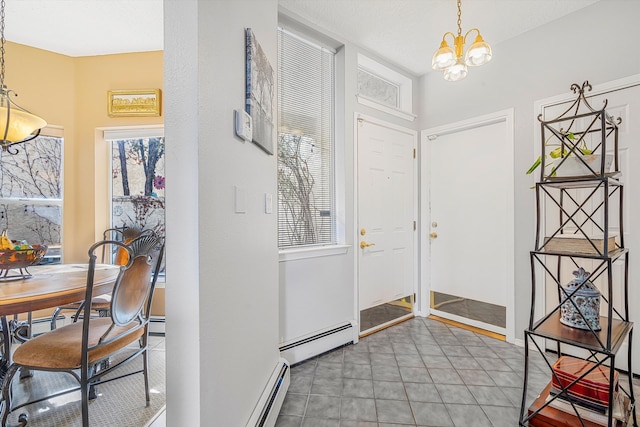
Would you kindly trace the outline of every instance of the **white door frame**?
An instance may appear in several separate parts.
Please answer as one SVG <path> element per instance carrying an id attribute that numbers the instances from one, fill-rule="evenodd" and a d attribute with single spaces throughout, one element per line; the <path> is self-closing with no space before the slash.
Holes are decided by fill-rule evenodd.
<path id="1" fill-rule="evenodd" d="M 359 249 L 358 244 L 360 237 L 358 233 L 359 207 L 358 180 L 359 175 L 358 166 L 358 120 L 364 120 L 371 123 L 413 135 L 414 139 L 414 146 L 418 151 L 418 131 L 404 127 L 379 119 L 361 113 L 355 112 L 353 124 L 354 154 L 353 165 L 354 199 L 354 213 L 353 222 L 354 226 L 352 231 L 353 247 L 355 251 L 354 262 L 354 311 L 358 326 L 358 332 L 360 327 L 359 288 Z M 413 267 L 413 288 L 415 293 L 419 293 L 418 283 L 419 271 L 419 250 L 419 233 L 416 231 L 413 243 L 414 258 Z M 416 160 L 414 164 L 413 196 L 414 200 L 414 220 L 419 223 L 418 213 L 418 160 L 416 154 Z M 418 301 L 422 298 L 419 295 L 414 302 L 414 314 L 420 314 L 420 310 Z M 418 223 L 417 230 L 421 230 Z M 355 335 L 359 335 L 357 331 Z"/>
<path id="2" fill-rule="evenodd" d="M 420 216 L 421 266 L 420 305 L 425 316 L 430 313 L 429 297 L 431 288 L 430 278 L 429 239 L 427 226 L 430 222 L 430 183 L 425 182 L 430 176 L 430 146 L 428 142 L 438 135 L 444 135 L 501 122 L 506 122 L 508 147 L 505 157 L 513 166 L 515 136 L 514 135 L 514 109 L 512 108 L 465 120 L 424 130 L 421 133 L 420 156 L 420 173 L 421 179 Z M 506 178 L 503 184 L 507 193 L 508 221 L 505 225 L 504 236 L 508 243 L 507 247 L 511 249 L 507 263 L 508 268 L 507 277 L 512 278 L 512 285 L 507 287 L 506 304 L 506 341 L 511 343 L 515 342 L 515 242 L 514 219 L 515 215 L 514 192 L 515 171 L 512 166 L 510 176 Z"/>
<path id="3" fill-rule="evenodd" d="M 534 137 L 533 141 L 534 155 L 533 160 L 541 155 L 541 130 L 540 123 L 537 119 L 538 115 L 543 113 L 545 108 L 575 100 L 577 95 L 571 91 L 567 91 L 566 93 L 539 100 L 534 102 Z M 634 86 L 640 85 L 640 73 L 626 77 L 597 85 L 592 85 L 592 89 L 584 96 L 596 96 L 608 92 L 625 89 Z M 536 299 L 534 303 L 535 313 L 538 318 L 546 311 L 546 285 L 544 281 L 544 275 L 540 274 L 536 274 L 537 279 L 536 288 Z M 539 340 L 538 342 L 544 350 L 546 346 L 546 340 Z M 536 222 L 532 223 L 532 235 L 535 235 Z M 620 349 L 617 354 L 624 354 L 627 349 Z M 535 176 L 531 178 L 535 182 Z M 535 197 L 535 193 L 532 197 Z"/>

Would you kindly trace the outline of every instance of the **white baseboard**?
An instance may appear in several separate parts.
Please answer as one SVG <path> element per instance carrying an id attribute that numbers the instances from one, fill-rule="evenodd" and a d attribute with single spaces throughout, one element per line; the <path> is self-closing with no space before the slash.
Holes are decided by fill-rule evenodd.
<path id="1" fill-rule="evenodd" d="M 303 361 L 343 345 L 357 341 L 357 329 L 352 322 L 346 322 L 288 341 L 280 345 L 280 355 L 284 358 L 292 365 Z"/>
<path id="2" fill-rule="evenodd" d="M 262 394 L 246 426 L 247 427 L 274 427 L 283 402 L 290 383 L 290 370 L 289 365 L 285 359 L 280 358 Z"/>

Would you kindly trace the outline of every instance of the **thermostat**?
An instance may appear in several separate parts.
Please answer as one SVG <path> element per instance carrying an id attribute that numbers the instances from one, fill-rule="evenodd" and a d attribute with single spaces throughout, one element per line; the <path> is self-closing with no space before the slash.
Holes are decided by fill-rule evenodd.
<path id="1" fill-rule="evenodd" d="M 247 141 L 252 141 L 252 120 L 250 115 L 246 112 L 242 110 L 234 110 L 234 117 L 235 127 L 234 125 L 236 135 L 241 138 Z"/>

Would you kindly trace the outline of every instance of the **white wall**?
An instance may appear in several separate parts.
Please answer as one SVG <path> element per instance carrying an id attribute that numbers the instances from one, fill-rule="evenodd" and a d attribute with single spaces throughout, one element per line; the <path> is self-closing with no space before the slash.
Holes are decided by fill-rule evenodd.
<path id="1" fill-rule="evenodd" d="M 640 73 L 640 56 L 633 52 L 640 37 L 640 27 L 636 24 L 640 12 L 640 1 L 604 0 L 508 41 L 492 46 L 494 55 L 493 61 L 482 67 L 470 68 L 468 78 L 459 82 L 445 82 L 440 72 L 431 72 L 421 79 L 420 128 L 429 128 L 513 107 L 515 108 L 515 145 L 514 162 L 516 172 L 515 185 L 515 255 L 516 337 L 522 338 L 524 329 L 528 324 L 530 297 L 530 276 L 529 253 L 534 244 L 534 193 L 530 188 L 533 184 L 533 177 L 524 174 L 534 159 L 533 149 L 534 127 L 537 123 L 534 101 L 569 92 L 570 85 L 588 80 L 595 85 Z M 489 42 L 491 34 L 482 34 Z"/>
<path id="2" fill-rule="evenodd" d="M 165 0 L 165 58 L 166 170 L 171 179 L 167 183 L 167 280 L 176 286 L 167 289 L 166 305 L 167 385 L 167 424 L 172 426 L 195 425 L 242 426 L 246 424 L 278 360 L 278 258 L 275 214 L 264 214 L 265 193 L 276 195 L 276 157 L 267 155 L 254 144 L 240 140 L 233 134 L 233 109 L 244 109 L 245 75 L 245 50 L 244 27 L 251 27 L 274 68 L 277 62 L 277 0 L 261 0 L 234 2 L 223 0 L 199 0 L 185 1 Z M 236 214 L 234 207 L 234 185 L 246 190 L 246 213 Z"/>
<path id="3" fill-rule="evenodd" d="M 336 92 L 338 99 L 338 120 L 336 132 L 336 153 L 339 160 L 337 173 L 341 178 L 340 203 L 344 211 L 344 228 L 346 232 L 344 244 L 351 245 L 346 254 L 300 260 L 280 262 L 280 336 L 281 342 L 287 342 L 346 321 L 354 321 L 359 318 L 355 306 L 357 241 L 355 220 L 354 141 L 353 119 L 355 111 L 411 129 L 418 130 L 418 122 L 405 120 L 357 103 L 357 54 L 361 53 L 413 79 L 413 92 L 414 108 L 417 108 L 418 79 L 407 72 L 378 58 L 375 54 L 361 49 L 349 41 L 341 38 L 281 8 L 281 12 L 300 23 L 333 39 L 342 45 L 338 54 L 337 65 L 338 71 Z"/>

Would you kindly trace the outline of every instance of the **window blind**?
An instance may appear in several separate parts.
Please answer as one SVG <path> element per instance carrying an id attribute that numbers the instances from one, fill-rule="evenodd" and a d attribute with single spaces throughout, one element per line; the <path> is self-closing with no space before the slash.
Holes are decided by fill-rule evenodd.
<path id="1" fill-rule="evenodd" d="M 335 243 L 335 202 L 333 182 L 333 170 L 335 53 L 282 28 L 279 31 L 278 83 L 278 239 L 280 248 L 298 246 L 330 244 Z"/>

